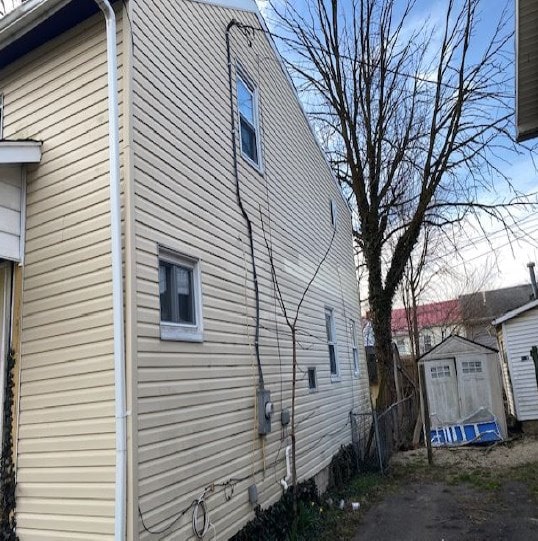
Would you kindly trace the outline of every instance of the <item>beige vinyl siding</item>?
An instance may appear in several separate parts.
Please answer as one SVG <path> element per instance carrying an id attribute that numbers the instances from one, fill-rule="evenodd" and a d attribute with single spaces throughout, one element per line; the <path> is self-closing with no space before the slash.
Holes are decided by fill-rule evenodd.
<path id="1" fill-rule="evenodd" d="M 282 496 L 279 480 L 285 476 L 285 448 L 290 439 L 281 439 L 280 411 L 291 406 L 291 340 L 274 296 L 268 255 L 262 233 L 260 207 L 268 239 L 272 242 L 278 278 L 288 309 L 293 310 L 332 238 L 330 199 L 336 200 L 339 224 L 332 249 L 304 303 L 300 323 L 297 397 L 299 478 L 311 477 L 327 465 L 342 444 L 350 443 L 349 411 L 366 411 L 369 403 L 367 370 L 362 339 L 359 335 L 360 379 L 354 377 L 349 319 L 360 323 L 349 214 L 271 46 L 262 33 L 256 35 L 250 49 L 239 31 L 232 30 L 232 53 L 259 87 L 264 175 L 239 158 L 242 195 L 253 224 L 257 268 L 259 275 L 261 320 L 260 345 L 265 381 L 275 405 L 272 431 L 264 441 L 257 435 L 255 404 L 257 373 L 254 352 L 254 295 L 247 228 L 237 204 L 233 172 L 225 30 L 232 17 L 258 27 L 255 15 L 186 1 L 156 6 L 153 2 L 137 1 L 133 5 L 134 53 L 134 133 L 137 285 L 138 415 L 139 503 L 147 526 L 160 530 L 211 483 L 247 477 L 236 486 L 233 497 L 227 502 L 222 492 L 207 497 L 209 513 L 219 539 L 227 539 L 253 517 L 246 488 L 255 481 L 264 508 Z M 159 323 L 158 245 L 200 260 L 202 276 L 204 343 L 161 341 Z M 331 383 L 324 311 L 326 305 L 334 309 L 341 379 Z M 167 533 L 156 537 L 146 533 L 139 519 L 140 539 L 193 539 L 189 512 Z M 318 393 L 309 393 L 306 367 L 317 367 Z"/>
<path id="2" fill-rule="evenodd" d="M 517 89 L 517 97 L 516 101 L 517 109 L 517 135 L 519 140 L 524 140 L 538 135 L 538 0 L 517 0 Z"/>
<path id="3" fill-rule="evenodd" d="M 79 540 L 96 541 L 114 538 L 115 430 L 110 239 L 106 41 L 104 19 L 97 15 L 19 60 L 0 74 L 1 87 L 5 102 L 5 138 L 30 138 L 43 141 L 42 162 L 27 171 L 27 207 L 25 261 L 23 269 L 20 406 L 18 430 L 17 483 L 17 534 L 21 540 Z M 121 52 L 119 57 L 120 89 L 123 85 Z M 119 30 L 119 52 L 121 48 L 121 34 Z"/>
<path id="4" fill-rule="evenodd" d="M 533 346 L 538 346 L 538 340 L 536 330 L 538 326 L 538 309 L 533 308 L 503 323 L 504 340 L 507 353 L 517 419 L 521 421 L 538 420 L 538 392 L 535 368 L 530 352 Z"/>

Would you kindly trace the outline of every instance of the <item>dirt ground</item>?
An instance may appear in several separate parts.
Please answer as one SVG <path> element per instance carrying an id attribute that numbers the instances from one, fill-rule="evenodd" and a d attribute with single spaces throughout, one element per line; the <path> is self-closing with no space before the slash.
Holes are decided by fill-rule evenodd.
<path id="1" fill-rule="evenodd" d="M 434 449 L 434 468 L 427 468 L 425 449 L 401 453 L 394 457 L 392 463 L 396 472 L 404 472 L 394 491 L 386 495 L 381 502 L 369 509 L 363 517 L 354 541 L 370 540 L 389 541 L 441 541 L 470 540 L 474 541 L 491 540 L 524 541 L 538 539 L 538 503 L 536 496 L 538 465 L 538 439 L 526 439 L 489 448 Z"/>

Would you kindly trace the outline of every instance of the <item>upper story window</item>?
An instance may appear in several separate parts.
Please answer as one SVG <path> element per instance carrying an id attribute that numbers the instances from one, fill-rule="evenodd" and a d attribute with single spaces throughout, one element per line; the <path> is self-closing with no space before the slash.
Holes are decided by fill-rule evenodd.
<path id="1" fill-rule="evenodd" d="M 198 260 L 185 257 L 166 250 L 161 249 L 159 253 L 159 282 L 160 304 L 160 320 L 161 338 L 168 340 L 195 341 L 203 341 L 202 304 L 200 268 Z"/>
<path id="2" fill-rule="evenodd" d="M 238 75 L 237 80 L 237 94 L 239 115 L 240 127 L 240 145 L 242 155 L 256 167 L 261 169 L 260 144 L 259 123 L 258 100 L 257 89 L 242 77 Z"/>
<path id="3" fill-rule="evenodd" d="M 325 308 L 325 316 L 327 339 L 329 353 L 330 369 L 331 378 L 333 381 L 339 379 L 339 370 L 337 354 L 337 349 L 336 334 L 333 309 L 329 308 Z"/>
<path id="4" fill-rule="evenodd" d="M 359 375 L 359 364 L 358 343 L 356 327 L 356 324 L 354 320 L 350 320 L 351 333 L 352 339 L 352 343 L 353 365 L 354 375 L 358 377 Z"/>
<path id="5" fill-rule="evenodd" d="M 433 345 L 432 335 L 426 333 L 423 337 L 423 351 L 426 352 L 430 351 L 432 349 Z"/>

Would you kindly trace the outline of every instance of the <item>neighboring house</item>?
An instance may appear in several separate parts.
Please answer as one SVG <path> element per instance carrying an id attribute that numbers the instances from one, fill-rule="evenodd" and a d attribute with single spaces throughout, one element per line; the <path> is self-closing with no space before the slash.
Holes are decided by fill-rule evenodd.
<path id="1" fill-rule="evenodd" d="M 417 318 L 419 333 L 420 353 L 424 354 L 451 334 L 458 334 L 489 347 L 495 348 L 497 344 L 495 328 L 491 324 L 492 320 L 508 311 L 524 304 L 533 298 L 532 288 L 530 284 L 484 291 L 462 295 L 457 299 L 420 305 L 417 308 Z M 411 343 L 409 335 L 407 314 L 404 308 L 394 309 L 392 315 L 392 325 L 393 337 L 402 356 L 411 356 Z"/>
<path id="2" fill-rule="evenodd" d="M 424 366 L 425 386 L 428 398 L 432 443 L 439 445 L 446 445 L 498 440 L 506 438 L 507 432 L 502 390 L 501 375 L 496 350 L 453 334 L 448 337 L 419 359 L 419 364 Z"/>
<path id="3" fill-rule="evenodd" d="M 509 413 L 523 423 L 524 429 L 538 430 L 538 390 L 537 363 L 538 359 L 534 359 L 531 351 L 534 346 L 538 347 L 538 300 L 534 300 L 503 315 L 492 323 L 496 326 L 500 353 L 500 358 L 503 374 L 503 381 L 508 404 Z"/>
<path id="4" fill-rule="evenodd" d="M 291 340 L 275 291 L 268 247 L 283 300 L 291 317 L 334 235 L 326 260 L 304 299 L 298 329 L 297 462 L 300 481 L 325 471 L 340 446 L 351 443 L 349 412 L 369 411 L 368 377 L 362 339 L 349 210 L 322 154 L 253 0 L 117 1 L 105 32 L 105 0 L 30 0 L 0 21 L 0 93 L 3 97 L 3 138 L 0 142 L 0 339 L 3 378 L 8 347 L 15 351 L 15 406 L 1 418 L 13 418 L 18 538 L 25 540 L 194 539 L 192 502 L 203 497 L 217 539 L 227 539 L 253 518 L 255 505 L 268 506 L 281 498 L 285 478 L 291 402 Z M 114 141 L 115 101 L 119 103 L 119 145 Z"/>
<path id="5" fill-rule="evenodd" d="M 459 331 L 461 324 L 461 320 L 460 307 L 457 299 L 426 304 L 417 307 L 417 320 L 419 331 L 419 342 L 421 354 L 427 352 L 449 335 Z M 410 356 L 412 353 L 412 347 L 409 335 L 408 318 L 408 313 L 405 308 L 399 308 L 392 311 L 392 326 L 393 338 L 397 346 L 401 356 Z"/>
<path id="6" fill-rule="evenodd" d="M 524 304 L 533 298 L 532 286 L 528 284 L 479 292 L 460 296 L 459 298 L 462 321 L 466 337 L 490 347 L 497 348 L 496 332 L 491 322 L 496 318 L 507 312 Z"/>

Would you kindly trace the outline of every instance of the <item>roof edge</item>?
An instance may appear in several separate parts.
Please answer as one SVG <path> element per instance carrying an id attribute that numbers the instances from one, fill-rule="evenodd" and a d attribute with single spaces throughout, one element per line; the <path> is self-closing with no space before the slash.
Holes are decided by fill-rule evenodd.
<path id="1" fill-rule="evenodd" d="M 420 356 L 417 360 L 417 362 L 425 362 L 425 358 L 431 354 L 442 345 L 449 340 L 454 339 L 458 339 L 464 342 L 472 344 L 494 353 L 498 353 L 497 349 L 491 347 L 472 340 L 463 336 L 456 334 L 451 334 L 444 339 L 438 344 L 431 349 Z"/>
<path id="2" fill-rule="evenodd" d="M 526 311 L 534 308 L 538 306 L 538 299 L 529 302 L 525 304 L 506 313 L 502 316 L 492 321 L 492 325 L 498 325 L 521 314 Z"/>
<path id="3" fill-rule="evenodd" d="M 0 19 L 0 50 L 4 48 L 17 39 L 30 31 L 40 23 L 47 19 L 54 13 L 70 2 L 72 0 L 30 0 L 23 3 Z"/>
<path id="4" fill-rule="evenodd" d="M 259 12 L 259 10 L 255 0 L 190 0 L 191 2 L 204 3 L 222 7 L 230 9 L 237 9 L 243 11 L 247 11 L 257 13 Z"/>

